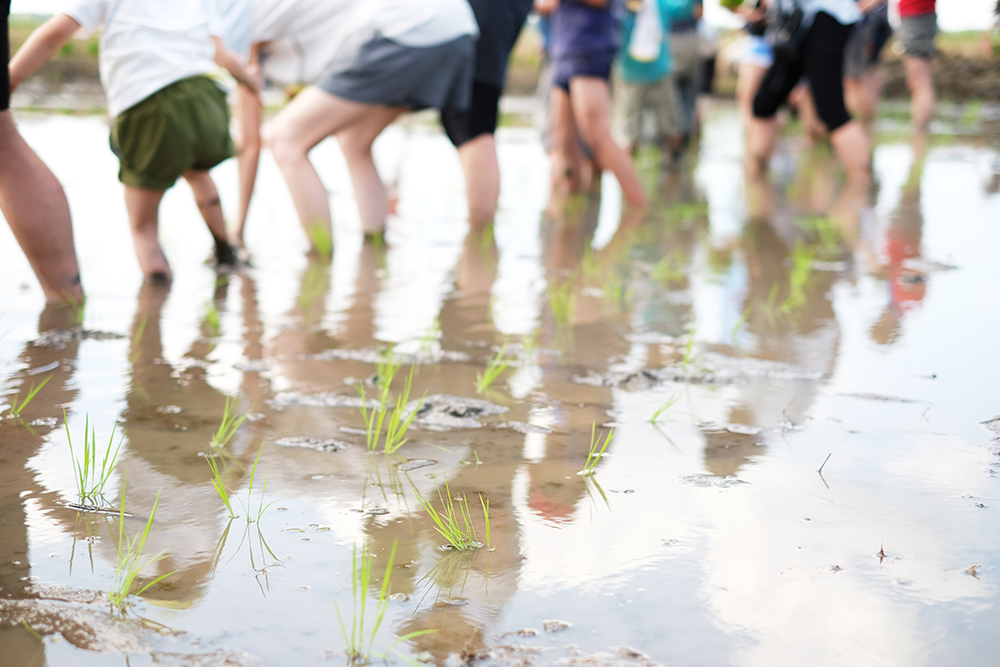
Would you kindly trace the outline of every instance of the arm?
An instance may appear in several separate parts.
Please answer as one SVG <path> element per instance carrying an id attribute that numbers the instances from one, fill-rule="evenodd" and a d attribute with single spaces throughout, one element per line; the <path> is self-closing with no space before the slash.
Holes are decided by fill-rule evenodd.
<path id="1" fill-rule="evenodd" d="M 559 0 L 535 0 L 534 7 L 534 11 L 539 14 L 546 15 L 550 14 L 558 8 Z"/>
<path id="2" fill-rule="evenodd" d="M 81 27 L 77 21 L 65 14 L 56 14 L 33 32 L 28 38 L 10 62 L 9 67 L 11 86 L 11 92 L 15 89 L 57 53 L 72 37 Z"/>
<path id="3" fill-rule="evenodd" d="M 241 86 L 248 88 L 255 96 L 259 96 L 262 86 L 260 74 L 256 70 L 243 63 L 240 57 L 225 45 L 219 37 L 211 36 L 216 48 L 215 62 L 229 72 Z"/>
<path id="4" fill-rule="evenodd" d="M 237 243 L 242 246 L 244 242 L 244 233 L 248 211 L 254 188 L 258 167 L 261 143 L 260 136 L 260 127 L 262 115 L 260 99 L 246 87 L 241 86 L 237 90 L 236 110 L 240 139 L 240 145 L 238 155 L 239 193 L 239 213 L 236 226 L 233 234 Z M 250 60 L 251 68 L 256 68 L 259 60 L 259 43 L 252 46 Z"/>

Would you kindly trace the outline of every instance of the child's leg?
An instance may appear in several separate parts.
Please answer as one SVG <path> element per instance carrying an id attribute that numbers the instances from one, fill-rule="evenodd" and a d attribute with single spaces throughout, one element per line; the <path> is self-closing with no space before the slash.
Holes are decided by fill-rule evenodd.
<path id="1" fill-rule="evenodd" d="M 552 159 L 552 189 L 564 194 L 573 194 L 581 188 L 581 172 L 583 156 L 577 135 L 577 127 L 574 119 L 570 97 L 561 87 L 553 86 L 551 93 L 550 131 L 554 147 Z"/>
<path id="2" fill-rule="evenodd" d="M 624 196 L 629 204 L 643 206 L 648 205 L 648 200 L 631 158 L 612 138 L 610 128 L 610 91 L 607 81 L 598 77 L 574 77 L 570 83 L 570 94 L 573 116 L 584 139 L 593 151 L 599 166 L 612 170 L 619 182 Z"/>
<path id="3" fill-rule="evenodd" d="M 74 248 L 71 218 L 66 198 L 61 186 L 52 173 L 18 133 L 10 110 L 0 113 L 0 206 L 17 240 L 28 259 L 49 301 L 82 302 L 83 296 L 77 259 Z"/>
<path id="4" fill-rule="evenodd" d="M 377 171 L 372 154 L 372 144 L 384 128 L 405 110 L 393 107 L 375 106 L 370 108 L 369 113 L 336 135 L 348 166 L 359 211 L 363 231 L 366 236 L 373 236 L 383 233 L 385 229 L 388 202 L 385 187 Z"/>
<path id="5" fill-rule="evenodd" d="M 168 282 L 173 278 L 168 262 L 157 238 L 158 222 L 158 207 L 165 191 L 142 189 L 125 185 L 125 201 L 138 262 L 144 275 L 158 281 Z"/>
<path id="6" fill-rule="evenodd" d="M 232 248 L 227 239 L 225 222 L 217 189 L 208 171 L 189 170 L 184 175 L 192 190 L 198 208 L 214 240 L 216 259 L 219 264 L 232 264 L 235 260 L 235 255 Z"/>
<path id="7" fill-rule="evenodd" d="M 308 152 L 328 136 L 336 134 L 358 120 L 372 113 L 372 105 L 360 104 L 336 97 L 311 86 L 303 91 L 271 121 L 264 131 L 264 141 L 270 148 L 287 184 L 301 223 L 312 243 L 314 252 L 319 250 L 315 241 L 318 237 L 333 238 L 328 191 L 308 158 Z"/>

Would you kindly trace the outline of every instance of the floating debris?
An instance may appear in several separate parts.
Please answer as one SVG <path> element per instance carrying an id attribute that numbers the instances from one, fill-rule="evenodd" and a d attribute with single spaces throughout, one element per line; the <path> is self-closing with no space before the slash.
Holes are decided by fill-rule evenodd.
<path id="1" fill-rule="evenodd" d="M 631 372 L 616 372 L 601 374 L 591 371 L 586 375 L 573 377 L 574 382 L 593 386 L 606 386 L 635 391 L 647 390 L 667 382 L 694 384 L 738 384 L 761 380 L 815 381 L 828 378 L 824 372 L 813 371 L 774 361 L 749 358 L 735 358 L 716 353 L 706 353 L 698 357 L 698 368 L 675 366 L 659 369 L 643 369 Z"/>
<path id="2" fill-rule="evenodd" d="M 469 604 L 469 600 L 464 598 L 450 598 L 446 600 L 439 600 L 432 605 L 432 608 L 439 609 L 456 606 L 464 606 Z"/>
<path id="3" fill-rule="evenodd" d="M 408 594 L 401 592 L 397 592 L 389 595 L 389 600 L 396 602 L 405 602 L 410 600 L 410 596 Z"/>
<path id="4" fill-rule="evenodd" d="M 411 459 L 397 466 L 397 470 L 403 472 L 407 472 L 425 467 L 436 465 L 438 461 L 427 459 Z"/>
<path id="5" fill-rule="evenodd" d="M 157 408 L 157 412 L 161 414 L 179 414 L 182 410 L 179 406 L 173 405 L 167 405 L 165 406 L 161 406 Z"/>
<path id="6" fill-rule="evenodd" d="M 360 408 L 362 404 L 360 396 L 356 395 L 347 395 L 330 392 L 323 392 L 315 394 L 302 394 L 295 392 L 281 392 L 271 400 L 270 404 L 279 407 L 341 407 Z M 375 399 L 368 399 L 366 407 L 377 408 L 379 404 Z"/>
<path id="7" fill-rule="evenodd" d="M 294 436 L 292 437 L 285 437 L 274 441 L 276 445 L 287 447 L 293 447 L 310 449 L 323 452 L 340 452 L 346 450 L 350 444 L 334 439 L 323 439 L 307 436 Z"/>
<path id="8" fill-rule="evenodd" d="M 514 430 L 523 434 L 548 434 L 553 433 L 553 429 L 538 425 L 522 422 L 505 422 L 497 425 L 497 428 L 501 428 Z"/>
<path id="9" fill-rule="evenodd" d="M 484 400 L 438 394 L 411 401 L 405 407 L 406 419 L 413 410 L 417 408 L 417 416 L 415 422 L 433 430 L 445 430 L 467 428 L 481 428 L 483 424 L 478 420 L 481 418 L 505 413 L 508 409 Z"/>
<path id="10" fill-rule="evenodd" d="M 560 620 L 550 619 L 542 621 L 543 629 L 547 632 L 551 633 L 560 632 L 571 628 L 573 624 L 569 622 Z"/>
<path id="11" fill-rule="evenodd" d="M 332 349 L 313 354 L 302 355 L 300 359 L 304 361 L 356 361 L 374 364 L 379 363 L 385 351 L 371 347 L 360 349 Z M 439 350 L 430 350 L 406 354 L 393 350 L 393 357 L 402 364 L 431 364 L 443 362 L 464 363 L 471 361 L 471 356 L 462 352 Z"/>
<path id="12" fill-rule="evenodd" d="M 368 508 L 363 510 L 363 514 L 373 516 L 385 515 L 389 513 L 389 510 L 384 508 L 379 508 Z"/>
<path id="13" fill-rule="evenodd" d="M 839 396 L 884 402 L 904 403 L 908 404 L 927 403 L 925 401 L 872 393 L 858 392 L 860 393 L 841 393 Z"/>
<path id="14" fill-rule="evenodd" d="M 753 435 L 757 435 L 761 433 L 762 427 L 739 424 L 730 424 L 726 426 L 726 430 L 736 434 Z"/>
<path id="15" fill-rule="evenodd" d="M 38 347 L 43 347 L 61 350 L 71 343 L 79 342 L 85 340 L 119 340 L 124 339 L 125 335 L 97 330 L 89 330 L 78 327 L 71 329 L 55 329 L 47 331 L 29 344 Z"/>
<path id="16" fill-rule="evenodd" d="M 739 479 L 734 476 L 721 477 L 705 474 L 699 474 L 681 478 L 681 481 L 696 486 L 702 487 L 725 488 L 731 488 L 740 485 L 750 483 Z"/>
<path id="17" fill-rule="evenodd" d="M 102 507 L 91 505 L 75 503 L 70 503 L 66 505 L 70 509 L 83 512 L 117 516 L 123 516 L 129 518 L 138 518 L 135 514 L 108 507 Z"/>

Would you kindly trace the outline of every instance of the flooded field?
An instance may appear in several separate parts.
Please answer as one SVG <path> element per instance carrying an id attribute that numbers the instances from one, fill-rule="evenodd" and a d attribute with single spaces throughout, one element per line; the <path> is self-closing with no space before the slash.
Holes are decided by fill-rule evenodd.
<path id="1" fill-rule="evenodd" d="M 622 217 L 616 185 L 606 178 L 603 194 L 548 208 L 548 162 L 533 129 L 508 128 L 499 134 L 504 191 L 495 228 L 468 233 L 460 168 L 448 141 L 433 127 L 394 125 L 376 145 L 376 160 L 400 196 L 385 248 L 362 243 L 344 163 L 332 144 L 314 154 L 333 196 L 336 229 L 333 261 L 311 260 L 280 174 L 266 155 L 247 233 L 253 268 L 222 276 L 205 264 L 212 244 L 184 184 L 164 199 L 160 229 L 176 278 L 170 290 L 141 283 L 102 117 L 21 116 L 22 132 L 63 182 L 71 204 L 88 300 L 80 329 L 71 314 L 41 310 L 42 296 L 6 225 L 0 225 L 0 480 L 0 654 L 4 665 L 325 665 L 364 660 L 459 665 L 984 665 L 997 660 L 1000 619 L 1000 422 L 983 424 L 1000 413 L 1000 272 L 1000 151 L 981 135 L 938 134 L 925 151 L 889 126 L 877 144 L 872 202 L 843 194 L 832 156 L 791 135 L 777 159 L 771 183 L 745 183 L 736 109 L 722 103 L 707 107 L 702 145 L 688 169 L 660 174 L 644 165 L 656 204 L 645 218 Z M 109 442 L 121 451 L 103 487 L 81 499 L 74 461 L 82 462 L 88 424 L 95 436 L 98 470 Z M 149 529 L 141 561 L 159 555 L 124 592 L 150 587 L 115 611 L 108 596 L 123 591 L 120 553 Z M 450 549 L 434 523 L 450 508 L 475 549 Z M 227 211 L 235 210 L 235 163 L 215 171 Z"/>

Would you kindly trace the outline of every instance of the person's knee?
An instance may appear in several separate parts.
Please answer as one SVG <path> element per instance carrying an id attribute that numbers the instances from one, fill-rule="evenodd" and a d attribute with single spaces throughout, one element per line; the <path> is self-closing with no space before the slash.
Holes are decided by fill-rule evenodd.
<path id="1" fill-rule="evenodd" d="M 261 136 L 263 144 L 269 148 L 276 162 L 280 164 L 289 160 L 304 155 L 305 151 L 300 150 L 297 145 L 294 135 L 288 131 L 286 127 L 277 123 L 271 123 L 264 127 Z"/>

